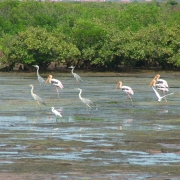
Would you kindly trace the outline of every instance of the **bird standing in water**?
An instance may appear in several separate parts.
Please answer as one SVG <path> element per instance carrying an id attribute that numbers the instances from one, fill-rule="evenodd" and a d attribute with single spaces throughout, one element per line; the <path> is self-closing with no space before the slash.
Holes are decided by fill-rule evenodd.
<path id="1" fill-rule="evenodd" d="M 163 79 L 159 79 L 160 77 L 160 76 L 158 73 L 151 82 L 150 85 L 151 88 L 153 86 L 157 88 L 158 91 L 159 89 L 162 93 L 165 101 L 167 102 L 165 94 L 165 92 L 168 92 L 169 91 L 168 86 L 168 85 L 167 81 Z"/>
<path id="2" fill-rule="evenodd" d="M 34 66 L 37 70 L 37 77 L 40 84 L 41 85 L 45 85 L 45 81 L 39 74 L 39 66 L 37 65 L 33 65 L 33 68 Z"/>
<path id="3" fill-rule="evenodd" d="M 91 109 L 91 106 L 94 105 L 95 105 L 95 103 L 88 99 L 84 98 L 82 98 L 81 93 L 82 93 L 82 89 L 78 88 L 76 89 L 80 91 L 79 94 L 79 98 L 85 105 Z"/>
<path id="4" fill-rule="evenodd" d="M 62 116 L 59 111 L 58 111 L 53 107 L 51 107 L 52 112 L 56 117 L 56 122 L 58 117 L 62 117 Z"/>
<path id="5" fill-rule="evenodd" d="M 58 86 L 61 90 L 62 89 L 64 88 L 61 82 L 62 81 L 60 81 L 56 79 L 52 78 L 52 75 L 49 75 L 46 81 L 46 84 L 48 82 L 52 84 L 54 87 L 55 85 L 56 90 L 58 94 L 58 98 L 59 96 Z"/>
<path id="6" fill-rule="evenodd" d="M 127 99 L 130 98 L 132 105 L 133 106 L 134 106 L 131 95 L 135 94 L 134 93 L 134 92 L 131 87 L 127 86 L 122 86 L 122 81 L 119 81 L 116 86 L 116 90 L 119 86 L 120 90 L 121 88 L 123 92 L 124 91 L 127 95 Z"/>
<path id="7" fill-rule="evenodd" d="M 168 88 L 168 84 L 166 80 L 162 79 L 158 79 L 160 78 L 160 75 L 158 73 L 154 78 L 155 81 L 156 79 L 157 84 L 160 84 L 167 88 Z"/>
<path id="8" fill-rule="evenodd" d="M 72 66 L 68 67 L 72 69 L 71 72 L 74 77 L 79 84 L 80 80 L 82 83 L 83 81 L 80 76 L 76 73 L 74 73 L 74 68 L 76 68 Z"/>
<path id="9" fill-rule="evenodd" d="M 33 92 L 34 88 L 35 87 L 31 84 L 30 83 L 31 90 L 31 94 L 35 101 L 38 101 L 36 102 L 40 105 L 41 104 L 46 105 L 46 103 L 37 95 Z M 36 107 L 37 107 L 37 106 L 36 105 Z"/>

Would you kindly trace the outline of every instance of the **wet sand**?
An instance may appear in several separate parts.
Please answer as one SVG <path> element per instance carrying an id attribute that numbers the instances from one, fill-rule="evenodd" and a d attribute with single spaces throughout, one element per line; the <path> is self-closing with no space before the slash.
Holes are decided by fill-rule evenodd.
<path id="1" fill-rule="evenodd" d="M 180 101 L 180 92 L 179 87 L 180 73 L 176 72 L 161 72 L 162 78 L 168 80 L 170 92 L 174 92 L 175 94 L 167 98 L 168 102 L 158 102 L 154 93 L 148 84 L 157 72 L 114 73 L 86 73 L 78 71 L 84 82 L 78 85 L 70 73 L 56 73 L 50 72 L 41 74 L 44 78 L 51 74 L 62 82 L 65 88 L 60 91 L 60 96 L 58 99 L 56 90 L 49 84 L 44 87 L 40 87 L 36 77 L 36 73 L 1 73 L 1 86 L 0 90 L 1 96 L 1 110 L 0 114 L 1 132 L 0 136 L 1 140 L 0 149 L 0 179 L 89 179 L 151 179 L 155 180 L 168 179 L 178 180 L 180 175 L 179 164 L 180 166 L 180 147 L 179 143 L 180 131 L 179 107 Z M 124 85 L 131 86 L 134 90 L 133 101 L 135 105 L 133 108 L 129 100 L 126 101 L 126 94 L 119 89 L 115 89 L 116 83 L 121 79 Z M 75 88 L 79 87 L 83 89 L 82 96 L 90 99 L 95 102 L 96 106 L 86 112 L 86 108 L 80 100 L 78 96 L 79 92 Z M 43 98 L 47 105 L 36 108 L 36 102 L 31 98 L 29 83 L 35 86 L 34 92 Z M 57 120 L 49 108 L 53 106 L 61 111 L 63 117 Z"/>

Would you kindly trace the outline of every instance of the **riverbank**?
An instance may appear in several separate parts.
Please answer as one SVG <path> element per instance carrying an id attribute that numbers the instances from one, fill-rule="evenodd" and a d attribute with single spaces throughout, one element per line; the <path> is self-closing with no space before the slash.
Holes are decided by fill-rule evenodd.
<path id="1" fill-rule="evenodd" d="M 136 75 L 141 75 L 146 74 L 153 75 L 158 73 L 159 74 L 165 76 L 170 75 L 168 74 L 175 75 L 179 75 L 180 73 L 180 71 L 164 70 L 158 69 L 146 70 L 140 69 L 136 69 L 132 71 L 93 71 L 86 69 L 76 69 L 73 71 L 79 74 L 83 74 L 83 76 L 88 77 L 86 76 L 91 76 L 91 77 L 95 76 L 102 77 L 110 76 L 114 77 L 119 76 L 126 76 L 131 75 L 129 76 Z M 71 71 L 70 69 L 63 69 L 61 70 L 49 70 L 45 71 L 39 70 L 39 73 L 42 75 L 46 75 L 44 76 L 51 74 L 63 76 L 72 76 Z M 26 76 L 32 76 L 36 75 L 36 70 L 35 70 L 31 72 L 27 71 L 18 71 L 0 72 L 1 77 L 2 76 L 4 75 L 9 76 L 15 75 L 18 76 L 22 76 L 23 74 Z"/>

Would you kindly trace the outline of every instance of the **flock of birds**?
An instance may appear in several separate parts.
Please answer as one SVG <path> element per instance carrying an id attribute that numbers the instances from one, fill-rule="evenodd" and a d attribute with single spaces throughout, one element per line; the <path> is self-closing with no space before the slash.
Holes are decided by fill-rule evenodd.
<path id="1" fill-rule="evenodd" d="M 167 81 L 163 79 L 160 79 L 160 75 L 158 74 L 157 74 L 150 83 L 150 88 L 151 86 L 157 97 L 159 102 L 163 99 L 167 102 L 166 96 L 174 94 L 174 93 L 165 94 L 169 91 L 168 87 L 169 88 Z M 46 84 L 47 83 L 51 83 L 55 88 L 58 94 L 58 98 L 59 97 L 59 93 L 58 88 L 62 89 L 64 88 L 62 82 L 57 79 L 55 79 L 51 76 L 53 75 L 49 75 L 46 81 L 39 75 L 39 66 L 37 65 L 33 65 L 37 70 L 37 77 L 39 82 L 41 86 Z M 135 94 L 134 93 L 133 89 L 131 87 L 127 86 L 122 86 L 122 81 L 119 81 L 116 86 L 116 89 L 119 88 L 126 93 L 127 97 L 126 100 L 129 98 L 131 101 L 133 107 L 134 105 L 131 95 Z M 89 108 L 91 108 L 92 105 L 95 105 L 95 103 L 88 99 L 84 98 L 83 99 L 81 95 L 82 93 L 82 89 L 78 88 L 76 89 L 79 90 L 79 99 Z M 31 83 L 30 88 L 31 86 L 31 94 L 34 99 L 39 105 L 41 104 L 46 105 L 46 104 L 39 96 L 34 93 L 34 87 Z M 74 73 L 74 67 L 72 66 L 68 67 L 71 68 L 71 72 L 74 77 L 78 83 L 83 82 L 82 78 L 76 73 Z M 62 117 L 61 113 L 53 107 L 51 107 L 52 114 L 53 113 L 56 117 L 56 122 L 58 117 Z M 161 94 L 157 91 L 161 91 L 162 95 L 159 95 Z"/>
<path id="2" fill-rule="evenodd" d="M 59 96 L 59 92 L 58 88 L 63 89 L 64 87 L 62 83 L 57 79 L 55 79 L 51 76 L 53 75 L 49 75 L 46 81 L 40 76 L 39 71 L 39 66 L 37 65 L 33 65 L 37 70 L 37 78 L 41 86 L 47 84 L 45 83 L 49 83 L 56 87 L 55 88 L 58 94 L 58 98 Z M 34 99 L 39 105 L 41 104 L 46 105 L 46 104 L 42 99 L 42 98 L 38 96 L 38 95 L 34 93 L 34 87 L 31 83 L 30 85 L 31 89 L 31 94 Z M 96 104 L 91 101 L 91 100 L 84 98 L 83 99 L 81 95 L 82 93 L 82 89 L 78 88 L 76 89 L 79 90 L 79 99 L 85 104 L 86 104 L 87 107 L 91 108 L 91 105 L 95 105 Z M 78 75 L 79 74 L 74 73 L 74 67 L 72 66 L 68 67 L 72 69 L 71 72 L 74 77 L 78 83 L 81 82 L 83 82 L 82 78 Z M 56 122 L 58 117 L 62 117 L 61 113 L 53 107 L 51 107 L 52 114 L 53 113 L 56 117 Z"/>
<path id="3" fill-rule="evenodd" d="M 166 96 L 174 94 L 175 93 L 164 94 L 169 91 L 168 87 L 169 88 L 167 81 L 163 79 L 159 79 L 160 77 L 160 76 L 158 73 L 151 82 L 150 85 L 154 91 L 157 97 L 159 102 L 164 98 L 167 103 Z M 163 93 L 163 96 L 159 96 L 161 95 L 156 91 L 159 90 Z M 157 89 L 157 90 L 155 89 L 156 87 Z"/>
<path id="4" fill-rule="evenodd" d="M 169 91 L 169 87 L 167 81 L 163 79 L 160 79 L 160 75 L 158 74 L 157 74 L 150 83 L 150 88 L 151 86 L 153 90 L 158 99 L 158 103 L 159 102 L 164 98 L 165 101 L 167 102 L 166 96 L 174 94 L 175 93 L 164 94 Z M 127 86 L 122 86 L 122 82 L 120 81 L 117 83 L 116 90 L 118 87 L 127 94 L 127 98 L 131 98 L 130 99 L 132 103 L 132 106 L 134 106 L 131 95 L 135 94 L 134 93 L 134 92 L 131 87 Z M 161 91 L 162 93 L 162 95 L 160 95 L 158 91 Z"/>

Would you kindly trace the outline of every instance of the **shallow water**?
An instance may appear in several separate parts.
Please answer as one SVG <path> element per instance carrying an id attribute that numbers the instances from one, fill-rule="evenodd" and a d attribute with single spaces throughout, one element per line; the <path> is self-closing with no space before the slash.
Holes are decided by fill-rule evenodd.
<path id="1" fill-rule="evenodd" d="M 143 74 L 117 74 L 110 76 L 105 74 L 101 76 L 91 76 L 81 73 L 84 82 L 79 84 L 68 74 L 55 74 L 54 78 L 60 79 L 64 86 L 64 90 L 60 90 L 59 97 L 53 86 L 49 84 L 44 87 L 40 87 L 35 74 L 29 75 L 26 74 L 4 75 L 0 77 L 1 85 L 0 91 L 1 95 L 0 128 L 1 133 L 0 156 L 0 168 L 1 172 L 26 173 L 47 173 L 56 175 L 55 179 L 117 179 L 120 177 L 126 179 L 162 179 L 166 178 L 177 179 L 180 174 L 180 170 L 177 170 L 180 163 L 180 152 L 179 139 L 180 121 L 179 117 L 180 93 L 179 86 L 180 74 L 170 73 L 163 74 L 162 78 L 168 80 L 170 92 L 174 92 L 175 94 L 167 97 L 168 102 L 162 101 L 158 102 L 153 90 L 149 86 L 150 81 L 154 77 L 155 73 Z M 123 85 L 131 86 L 134 91 L 133 99 L 134 107 L 131 105 L 131 101 L 126 99 L 126 94 L 119 89 L 115 89 L 116 84 L 119 80 L 123 81 Z M 91 110 L 86 108 L 78 97 L 79 91 L 74 88 L 79 88 L 83 89 L 82 96 L 90 99 L 97 104 Z M 47 104 L 47 106 L 38 106 L 31 96 L 29 83 L 34 85 L 34 92 L 42 98 Z M 57 119 L 51 112 L 50 108 L 52 106 L 61 111 L 63 117 Z M 59 162 L 63 168 L 57 169 Z M 45 73 L 42 77 L 48 77 Z"/>

